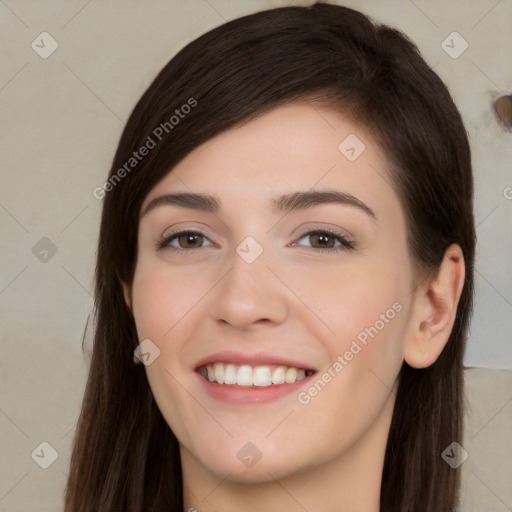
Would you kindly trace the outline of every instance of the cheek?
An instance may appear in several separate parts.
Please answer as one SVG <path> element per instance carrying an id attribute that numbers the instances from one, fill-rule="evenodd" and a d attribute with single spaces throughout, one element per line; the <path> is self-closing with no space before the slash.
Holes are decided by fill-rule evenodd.
<path id="1" fill-rule="evenodd" d="M 343 349 L 347 342 L 359 336 L 362 342 L 369 336 L 367 330 L 376 325 L 378 331 L 390 331 L 389 325 L 397 323 L 401 316 L 397 310 L 407 297 L 410 278 L 407 265 L 398 264 L 392 257 L 366 258 L 349 258 L 340 264 L 330 266 L 301 268 L 291 268 L 283 279 L 288 283 L 302 303 L 300 321 L 306 323 L 314 330 L 318 337 L 332 348 Z"/>
<path id="2" fill-rule="evenodd" d="M 317 302 L 318 311 L 323 311 L 323 319 L 336 334 L 326 333 L 325 329 L 317 328 L 317 339 L 324 345 L 329 360 L 326 367 L 322 368 L 310 387 L 300 396 L 301 410 L 305 418 L 315 418 L 315 422 L 325 439 L 330 439 L 330 449 L 343 451 L 358 440 L 378 419 L 393 397 L 393 389 L 403 361 L 403 344 L 407 323 L 407 304 L 399 298 L 399 280 L 388 279 L 379 281 L 379 273 L 364 276 L 353 273 L 343 281 L 344 288 L 331 293 Z M 322 451 L 323 444 L 319 441 L 316 450 Z M 391 414 L 392 409 L 388 408 L 386 415 Z"/>
<path id="3" fill-rule="evenodd" d="M 198 303 L 210 288 L 207 277 L 183 268 L 174 268 L 167 264 L 152 259 L 150 264 L 143 261 L 139 262 L 135 273 L 132 291 L 133 301 L 133 311 L 139 336 L 163 340 L 169 338 L 176 338 L 173 332 Z"/>
<path id="4" fill-rule="evenodd" d="M 409 301 L 408 297 L 410 278 L 408 260 L 404 258 L 397 264 L 397 255 L 388 251 L 386 256 L 364 260 L 358 258 L 341 265 L 327 269 L 295 273 L 294 289 L 307 307 L 299 319 L 322 345 L 328 357 L 328 364 L 336 377 L 326 376 L 326 380 L 331 379 L 326 387 L 330 389 L 321 400 L 327 407 L 327 402 L 343 395 L 354 406 L 368 404 L 361 409 L 372 412 L 378 404 L 386 400 L 402 365 L 404 340 L 408 323 Z M 289 280 L 293 279 L 290 271 Z"/>
<path id="5" fill-rule="evenodd" d="M 139 259 L 132 286 L 133 310 L 139 340 L 150 339 L 159 349 L 159 356 L 149 365 L 145 367 L 148 380 L 153 396 L 166 421 L 181 441 L 188 445 L 194 442 L 189 428 L 191 421 L 201 413 L 196 404 L 183 389 L 184 381 L 184 370 L 181 356 L 194 329 L 193 323 L 199 299 L 207 292 L 207 284 L 204 279 L 199 279 L 185 270 L 173 268 L 154 259 Z"/>

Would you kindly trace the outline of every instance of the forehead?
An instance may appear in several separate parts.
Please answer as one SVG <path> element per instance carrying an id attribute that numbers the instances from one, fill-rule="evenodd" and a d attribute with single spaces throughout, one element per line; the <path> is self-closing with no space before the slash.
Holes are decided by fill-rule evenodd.
<path id="1" fill-rule="evenodd" d="M 366 203 L 376 203 L 376 209 L 399 208 L 398 199 L 390 185 L 386 158 L 367 130 L 353 121 L 332 110 L 306 103 L 293 103 L 278 107 L 250 121 L 227 130 L 198 147 L 177 164 L 172 171 L 159 182 L 147 196 L 142 206 L 142 211 L 159 195 L 172 192 L 201 192 L 216 195 L 222 199 L 221 209 L 230 202 L 238 211 L 252 207 L 270 207 L 269 198 L 299 190 L 334 189 L 354 195 Z"/>

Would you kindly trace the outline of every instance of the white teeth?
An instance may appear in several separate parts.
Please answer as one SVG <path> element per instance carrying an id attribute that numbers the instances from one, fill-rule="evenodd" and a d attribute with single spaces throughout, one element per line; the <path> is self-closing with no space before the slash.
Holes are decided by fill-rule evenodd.
<path id="1" fill-rule="evenodd" d="M 237 372 L 234 364 L 229 364 L 225 366 L 224 383 L 227 384 L 236 384 L 237 382 Z"/>
<path id="2" fill-rule="evenodd" d="M 253 384 L 256 386 L 270 386 L 272 383 L 272 378 L 270 368 L 267 366 L 259 366 L 254 369 L 253 376 Z"/>
<path id="3" fill-rule="evenodd" d="M 238 385 L 245 386 L 253 386 L 253 375 L 252 368 L 247 365 L 242 365 L 238 370 L 236 382 Z"/>
<path id="4" fill-rule="evenodd" d="M 211 382 L 215 382 L 219 384 L 236 385 L 249 387 L 250 386 L 264 387 L 274 385 L 284 384 L 285 383 L 290 384 L 302 380 L 314 372 L 292 367 L 280 366 L 272 367 L 264 365 L 253 367 L 246 365 L 237 366 L 230 363 L 228 364 L 217 362 L 212 365 L 206 365 L 206 367 L 202 367 L 201 373 Z"/>
<path id="5" fill-rule="evenodd" d="M 275 384 L 281 384 L 285 383 L 285 379 L 286 367 L 280 366 L 274 370 L 272 377 L 272 383 Z"/>
<path id="6" fill-rule="evenodd" d="M 222 363 L 215 363 L 213 367 L 214 373 L 214 380 L 219 383 L 222 384 L 224 383 L 224 364 Z"/>
<path id="7" fill-rule="evenodd" d="M 285 382 L 288 383 L 292 383 L 296 381 L 297 379 L 297 369 L 292 367 L 293 368 L 288 368 L 285 375 Z"/>

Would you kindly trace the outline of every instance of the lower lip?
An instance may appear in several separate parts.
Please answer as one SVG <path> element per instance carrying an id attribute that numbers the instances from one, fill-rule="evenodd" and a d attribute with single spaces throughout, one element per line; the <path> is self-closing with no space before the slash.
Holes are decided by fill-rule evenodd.
<path id="1" fill-rule="evenodd" d="M 196 373 L 199 379 L 206 391 L 212 398 L 225 402 L 236 404 L 244 404 L 267 403 L 277 400 L 282 397 L 298 391 L 305 383 L 309 383 L 309 381 L 315 374 L 310 375 L 299 381 L 289 384 L 282 384 L 258 387 L 259 386 L 244 386 L 220 384 L 211 382 L 200 374 Z"/>

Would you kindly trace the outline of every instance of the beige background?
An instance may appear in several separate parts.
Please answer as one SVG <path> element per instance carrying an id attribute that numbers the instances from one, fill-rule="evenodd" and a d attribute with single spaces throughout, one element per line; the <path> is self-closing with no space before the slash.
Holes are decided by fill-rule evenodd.
<path id="1" fill-rule="evenodd" d="M 0 303 L 2 310 L 2 339 L 0 415 L 1 452 L 0 473 L 0 511 L 61 511 L 72 438 L 87 374 L 88 360 L 81 350 L 83 330 L 92 305 L 91 291 L 101 204 L 91 193 L 104 182 L 124 123 L 139 97 L 159 70 L 185 44 L 211 28 L 235 17 L 267 8 L 301 3 L 297 2 L 252 0 L 128 1 L 30 1 L 0 0 L 2 51 L 0 90 L 1 123 L 0 152 L 2 167 L 0 199 L 1 247 Z M 512 285 L 509 262 L 512 251 L 511 233 L 512 135 L 497 127 L 489 107 L 492 96 L 511 90 L 512 0 L 447 1 L 405 0 L 385 1 L 363 0 L 342 2 L 401 29 L 417 43 L 426 60 L 447 83 L 463 115 L 472 144 L 476 186 L 475 212 L 479 242 L 476 269 L 477 292 L 474 318 L 466 359 L 466 369 L 467 397 L 471 409 L 463 448 L 470 454 L 463 464 L 463 511 L 505 512 L 512 509 L 511 471 L 512 391 Z M 455 60 L 443 50 L 442 42 L 455 30 L 468 42 L 468 49 Z M 57 50 L 45 60 L 31 47 L 32 41 L 40 53 L 51 48 L 49 36 L 39 36 L 47 31 L 58 44 Z M 52 449 L 39 445 L 47 441 L 58 457 L 46 470 L 35 463 L 49 462 Z"/>

